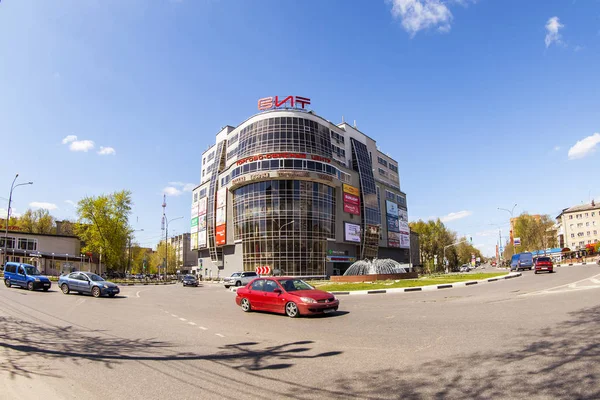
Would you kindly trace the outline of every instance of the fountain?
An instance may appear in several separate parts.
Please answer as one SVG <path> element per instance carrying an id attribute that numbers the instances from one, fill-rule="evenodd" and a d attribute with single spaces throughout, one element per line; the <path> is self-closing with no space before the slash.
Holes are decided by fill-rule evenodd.
<path id="1" fill-rule="evenodd" d="M 360 260 L 355 262 L 347 269 L 343 276 L 332 276 L 330 280 L 338 282 L 360 282 L 396 279 L 410 279 L 419 277 L 416 272 L 409 272 L 409 266 L 406 264 L 401 264 L 391 259 L 375 259 L 371 260 Z"/>

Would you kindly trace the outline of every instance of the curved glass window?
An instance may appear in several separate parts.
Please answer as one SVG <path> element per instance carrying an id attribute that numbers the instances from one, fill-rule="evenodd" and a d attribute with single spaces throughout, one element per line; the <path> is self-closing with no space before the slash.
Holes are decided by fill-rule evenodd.
<path id="1" fill-rule="evenodd" d="M 309 119 L 294 117 L 274 117 L 252 123 L 240 131 L 239 138 L 239 144 L 236 155 L 241 158 L 250 155 L 273 152 L 299 152 L 324 156 L 330 158 L 332 157 L 332 148 L 329 128 Z"/>
<path id="2" fill-rule="evenodd" d="M 294 180 L 274 180 L 246 185 L 233 191 L 234 223 L 234 235 L 236 240 L 242 239 L 243 251 L 243 265 L 245 271 L 253 271 L 259 266 L 270 266 L 272 270 L 281 270 L 281 275 L 298 276 L 325 275 L 327 238 L 335 238 L 335 188 L 320 183 Z"/>

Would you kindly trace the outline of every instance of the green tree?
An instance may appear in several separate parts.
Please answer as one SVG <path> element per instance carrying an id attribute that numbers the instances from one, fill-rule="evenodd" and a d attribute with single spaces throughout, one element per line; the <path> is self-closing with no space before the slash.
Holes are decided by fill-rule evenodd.
<path id="1" fill-rule="evenodd" d="M 161 267 L 160 272 L 163 273 L 163 269 L 165 256 L 165 242 L 161 241 L 157 246 L 156 250 L 152 254 L 149 258 L 149 266 L 151 262 L 153 268 Z M 175 251 L 177 250 L 169 243 L 167 243 L 168 261 L 168 273 L 175 273 L 177 260 Z"/>
<path id="2" fill-rule="evenodd" d="M 557 246 L 557 239 L 552 218 L 548 215 L 543 215 L 539 217 L 524 213 L 517 218 L 514 224 L 514 237 L 519 237 L 521 240 L 521 244 L 518 249 L 520 252 L 542 250 L 548 248 Z"/>
<path id="3" fill-rule="evenodd" d="M 426 222 L 421 220 L 409 224 L 411 229 L 419 234 L 421 261 L 427 272 L 439 272 L 444 270 L 444 262 L 443 258 L 444 252 L 444 247 L 456 242 L 457 234 L 450 230 L 442 223 L 440 219 L 434 220 L 430 220 Z M 449 260 L 451 264 L 455 265 L 457 259 L 456 250 L 450 246 L 446 251 L 446 256 Z M 437 256 L 437 267 L 434 262 L 435 256 Z"/>
<path id="4" fill-rule="evenodd" d="M 21 231 L 29 233 L 35 233 L 35 227 L 36 223 L 34 214 L 32 209 L 27 209 L 18 219 L 17 225 Z"/>
<path id="5" fill-rule="evenodd" d="M 16 224 L 22 231 L 30 233 L 35 233 L 50 234 L 55 232 L 55 218 L 51 215 L 47 209 L 36 209 L 35 211 L 28 209 L 18 218 Z"/>
<path id="6" fill-rule="evenodd" d="M 75 226 L 75 232 L 85 244 L 82 249 L 83 252 L 101 253 L 105 264 L 110 269 L 124 271 L 127 265 L 127 249 L 128 239 L 132 231 L 129 225 L 129 216 L 131 212 L 132 203 L 130 191 L 125 190 L 106 195 L 102 195 L 95 197 L 87 197 L 80 200 L 77 208 L 78 220 L 79 224 Z"/>

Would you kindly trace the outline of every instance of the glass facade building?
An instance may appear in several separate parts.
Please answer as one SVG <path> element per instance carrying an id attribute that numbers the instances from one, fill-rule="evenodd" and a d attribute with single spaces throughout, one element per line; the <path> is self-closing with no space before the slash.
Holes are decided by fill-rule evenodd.
<path id="1" fill-rule="evenodd" d="M 198 252 L 205 276 L 223 276 L 238 271 L 262 270 L 271 273 L 294 276 L 323 276 L 341 273 L 354 261 L 365 258 L 384 257 L 408 263 L 408 240 L 402 241 L 402 225 L 407 227 L 406 196 L 400 189 L 397 162 L 377 149 L 375 141 L 347 123 L 336 125 L 306 110 L 287 108 L 262 112 L 250 118 L 237 127 L 226 126 L 217 134 L 216 143 L 202 154 L 201 184 L 193 191 L 191 247 Z M 372 159 L 385 161 L 385 170 L 378 174 Z"/>

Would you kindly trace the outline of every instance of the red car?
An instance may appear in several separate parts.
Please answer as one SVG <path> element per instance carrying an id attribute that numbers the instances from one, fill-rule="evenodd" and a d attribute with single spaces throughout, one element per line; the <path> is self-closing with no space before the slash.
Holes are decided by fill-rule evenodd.
<path id="1" fill-rule="evenodd" d="M 293 318 L 298 316 L 334 312 L 338 310 L 339 302 L 332 294 L 314 288 L 300 279 L 288 277 L 262 277 L 253 280 L 244 287 L 237 289 L 236 302 L 244 312 L 255 310 L 283 313 Z"/>
<path id="2" fill-rule="evenodd" d="M 553 273 L 553 263 L 550 257 L 537 257 L 534 262 L 534 273 L 537 274 L 538 272 L 547 271 L 545 272 Z"/>

